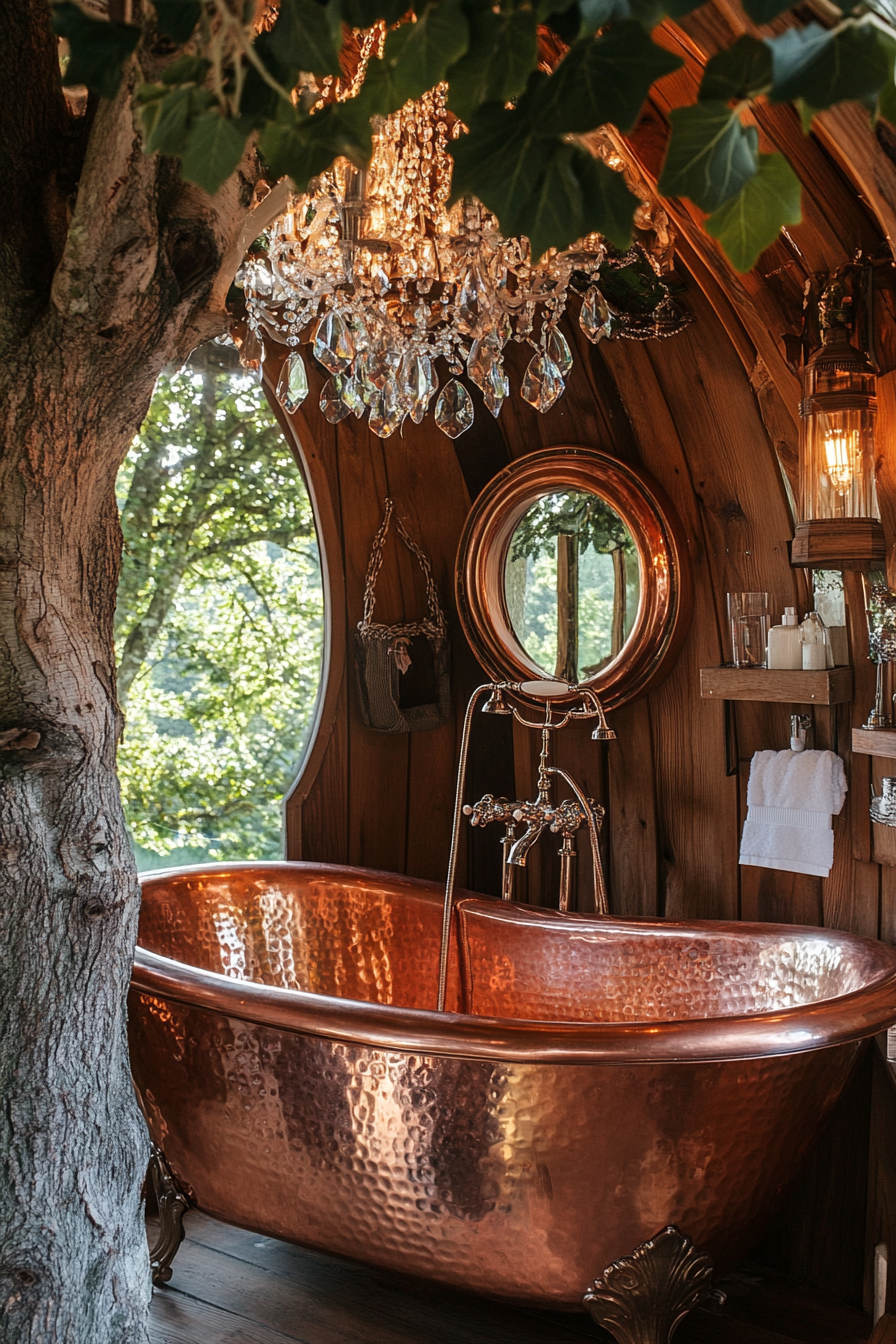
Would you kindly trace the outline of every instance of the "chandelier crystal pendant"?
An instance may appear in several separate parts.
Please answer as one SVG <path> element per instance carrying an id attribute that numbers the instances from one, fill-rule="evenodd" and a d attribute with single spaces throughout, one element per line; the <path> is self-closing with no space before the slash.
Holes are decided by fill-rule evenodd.
<path id="1" fill-rule="evenodd" d="M 374 134 L 372 158 L 366 172 L 340 158 L 291 202 L 250 250 L 236 278 L 244 293 L 249 329 L 240 349 L 243 363 L 260 371 L 265 336 L 291 348 L 275 393 L 288 413 L 295 410 L 309 391 L 302 344 L 330 376 L 320 397 L 320 411 L 329 422 L 367 414 L 370 431 L 386 439 L 408 418 L 418 425 L 430 411 L 439 429 L 454 439 L 474 423 L 474 401 L 460 377 L 466 374 L 496 418 L 511 391 L 503 354 L 509 340 L 530 345 L 532 352 L 519 392 L 535 409 L 546 413 L 562 394 L 574 359 L 559 325 L 572 291 L 583 295 L 579 324 L 591 343 L 621 335 L 639 338 L 672 334 L 689 321 L 675 303 L 657 265 L 639 243 L 620 255 L 593 233 L 565 252 L 551 251 L 533 262 L 525 237 L 503 238 L 495 217 L 475 198 L 467 197 L 449 207 L 452 163 L 448 143 L 465 129 L 447 108 L 444 83 L 384 120 Z"/>

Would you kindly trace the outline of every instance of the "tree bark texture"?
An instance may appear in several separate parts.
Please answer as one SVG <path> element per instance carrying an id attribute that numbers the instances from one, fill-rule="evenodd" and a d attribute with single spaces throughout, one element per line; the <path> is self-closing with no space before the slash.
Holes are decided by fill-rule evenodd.
<path id="1" fill-rule="evenodd" d="M 626 584 L 625 556 L 621 547 L 618 547 L 611 552 L 612 556 L 614 576 L 614 593 L 611 634 L 611 657 L 616 657 L 624 645 L 627 597 Z"/>
<path id="2" fill-rule="evenodd" d="M 557 553 L 557 658 L 554 674 L 557 678 L 574 684 L 578 681 L 579 637 L 578 605 L 579 599 L 579 562 L 578 539 L 576 535 L 561 533 L 556 537 Z"/>
<path id="3" fill-rule="evenodd" d="M 149 1148 L 131 1085 L 125 1033 L 125 999 L 136 933 L 139 893 L 114 770 L 121 715 L 116 702 L 113 621 L 121 542 L 114 490 L 117 469 L 145 414 L 159 370 L 225 327 L 226 265 L 255 180 L 249 161 L 214 201 L 179 182 L 172 165 L 144 157 L 129 104 L 135 69 L 116 100 L 99 105 L 88 136 L 65 119 L 47 7 L 36 0 L 1 0 L 0 68 L 16 66 L 0 129 L 7 172 L 28 182 L 7 213 L 0 249 L 9 262 L 0 280 L 0 1338 L 6 1344 L 142 1344 L 151 1289 L 140 1194 Z M 77 194 L 60 182 L 60 157 Z"/>

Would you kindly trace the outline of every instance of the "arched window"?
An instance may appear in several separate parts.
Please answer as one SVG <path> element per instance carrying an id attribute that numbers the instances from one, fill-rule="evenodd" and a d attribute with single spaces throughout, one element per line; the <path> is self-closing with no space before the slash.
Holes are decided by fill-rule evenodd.
<path id="1" fill-rule="evenodd" d="M 319 554 L 311 507 L 301 475 L 258 383 L 231 361 L 231 349 L 213 344 L 198 352 L 181 372 L 161 376 L 146 420 L 118 476 L 118 495 L 125 541 L 116 617 L 118 688 L 127 721 L 118 757 L 124 805 L 139 869 L 210 860 L 282 857 L 281 799 L 293 778 L 312 723 L 321 670 L 323 603 Z"/>

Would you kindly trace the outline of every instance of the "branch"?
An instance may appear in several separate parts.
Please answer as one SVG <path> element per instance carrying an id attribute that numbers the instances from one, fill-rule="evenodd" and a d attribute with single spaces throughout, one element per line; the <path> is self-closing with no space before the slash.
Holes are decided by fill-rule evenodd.
<path id="1" fill-rule="evenodd" d="M 56 40 L 51 30 L 49 6 L 45 0 L 7 0 L 0 15 L 0 87 L 4 91 L 0 105 L 0 179 L 5 185 L 0 238 L 0 346 L 17 342 L 32 323 L 35 313 L 45 306 L 52 276 L 54 247 L 47 212 L 47 198 L 53 196 L 53 177 L 64 165 L 73 146 L 72 125 L 61 90 Z"/>
<path id="2" fill-rule="evenodd" d="M 131 629 L 125 642 L 117 673 L 117 695 L 120 703 L 123 707 L 133 681 L 155 644 L 179 588 L 188 564 L 187 556 L 182 554 L 166 573 L 166 583 L 156 586 L 146 612 L 137 624 Z"/>
<path id="3" fill-rule="evenodd" d="M 159 370 L 176 359 L 183 361 L 192 350 L 229 326 L 224 302 L 239 259 L 233 254 L 246 217 L 259 170 L 254 148 L 248 149 L 238 169 L 213 198 L 179 178 L 176 162 L 144 153 L 133 100 L 136 83 L 143 78 L 137 58 L 151 63 L 151 54 L 141 52 L 129 63 L 115 99 L 101 101 L 93 124 L 65 248 L 52 287 L 53 304 L 64 319 L 83 321 L 101 336 L 142 325 Z"/>
<path id="4" fill-rule="evenodd" d="M 297 537 L 296 528 L 281 528 L 279 529 L 263 529 L 251 534 L 229 537 L 222 541 L 210 544 L 196 551 L 190 560 L 191 565 L 216 555 L 229 553 L 241 547 L 248 546 L 260 541 L 270 541 L 280 546 L 285 550 L 290 548 L 290 543 Z"/>

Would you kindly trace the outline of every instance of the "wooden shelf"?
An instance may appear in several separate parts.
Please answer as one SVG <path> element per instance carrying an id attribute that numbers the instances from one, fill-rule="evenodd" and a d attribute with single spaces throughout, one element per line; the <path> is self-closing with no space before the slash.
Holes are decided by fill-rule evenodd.
<path id="1" fill-rule="evenodd" d="M 822 671 L 774 670 L 721 666 L 700 669 L 700 689 L 702 697 L 722 700 L 763 701 L 800 704 L 807 703 L 831 705 L 850 702 L 853 697 L 853 673 L 850 667 L 839 667 Z"/>
<path id="2" fill-rule="evenodd" d="M 852 733 L 852 752 L 859 754 L 896 759 L 896 730 L 853 728 Z"/>

